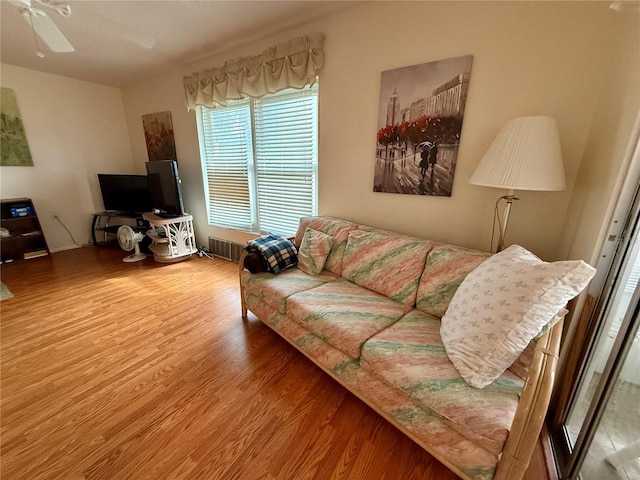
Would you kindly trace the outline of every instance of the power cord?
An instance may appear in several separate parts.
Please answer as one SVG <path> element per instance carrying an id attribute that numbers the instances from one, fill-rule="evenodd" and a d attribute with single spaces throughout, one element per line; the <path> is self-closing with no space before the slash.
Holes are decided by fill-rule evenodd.
<path id="1" fill-rule="evenodd" d="M 57 214 L 54 214 L 53 217 L 55 219 L 60 223 L 67 232 L 71 238 L 73 242 L 76 246 L 82 247 L 83 245 L 78 243 L 71 232 L 58 216 Z"/>
<path id="2" fill-rule="evenodd" d="M 198 257 L 202 258 L 205 257 L 212 259 L 213 257 L 210 252 L 207 248 L 203 246 L 199 246 L 197 252 Z"/>

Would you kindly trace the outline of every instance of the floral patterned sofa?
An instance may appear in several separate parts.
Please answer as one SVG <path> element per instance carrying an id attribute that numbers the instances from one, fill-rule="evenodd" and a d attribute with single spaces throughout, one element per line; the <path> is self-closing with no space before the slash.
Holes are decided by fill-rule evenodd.
<path id="1" fill-rule="evenodd" d="M 497 291 L 507 290 L 522 282 L 522 289 L 531 290 L 527 282 L 505 278 L 505 285 L 493 285 L 495 267 L 488 260 L 499 256 L 368 227 L 329 217 L 302 217 L 294 242 L 299 248 L 300 267 L 288 268 L 277 274 L 267 272 L 249 273 L 240 258 L 240 283 L 243 319 L 249 310 L 331 376 L 463 479 L 520 479 L 527 468 L 547 410 L 559 350 L 564 304 L 586 286 L 594 270 L 583 262 L 554 262 L 572 264 L 567 282 L 575 284 L 547 311 L 534 314 L 547 317 L 527 335 L 507 330 L 505 338 L 479 337 L 473 328 L 486 328 L 477 318 L 491 325 L 499 313 L 476 317 L 463 311 L 468 302 L 485 302 L 471 307 L 492 310 L 505 300 L 487 301 Z M 476 348 L 472 340 L 480 338 L 483 344 L 496 341 L 498 355 L 518 343 L 505 365 L 484 378 L 485 372 L 466 372 L 478 362 L 472 355 L 466 365 L 455 348 Z M 480 272 L 482 264 L 485 276 L 470 284 L 471 272 Z M 462 328 L 444 327 L 453 323 L 449 315 L 465 323 Z M 536 258 L 533 267 L 551 265 Z M 554 278 L 546 295 L 557 290 Z M 515 262 L 508 258 L 502 263 L 508 268 Z M 510 293 L 519 305 L 524 300 Z"/>

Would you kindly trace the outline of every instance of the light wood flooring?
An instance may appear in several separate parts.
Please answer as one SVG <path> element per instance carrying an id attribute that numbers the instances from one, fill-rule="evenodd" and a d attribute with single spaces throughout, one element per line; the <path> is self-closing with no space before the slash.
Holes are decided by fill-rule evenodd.
<path id="1" fill-rule="evenodd" d="M 227 480 L 318 479 L 452 480 L 458 478 L 311 363 L 253 316 L 241 321 L 236 264 L 217 259 L 197 258 L 171 265 L 155 263 L 151 257 L 140 263 L 122 263 L 125 251 L 88 247 L 54 254 L 49 257 L 4 264 L 0 275 L 15 297 L 0 302 L 1 368 L 1 479 L 81 479 L 222 479 Z M 539 448 L 526 480 L 543 480 L 547 477 Z"/>

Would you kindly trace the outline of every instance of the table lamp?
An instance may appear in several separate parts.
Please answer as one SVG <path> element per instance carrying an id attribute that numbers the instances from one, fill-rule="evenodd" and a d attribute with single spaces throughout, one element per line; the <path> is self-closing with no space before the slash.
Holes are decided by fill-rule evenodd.
<path id="1" fill-rule="evenodd" d="M 547 191 L 559 191 L 565 189 L 565 180 L 557 124 L 554 118 L 542 116 L 528 116 L 511 119 L 503 127 L 483 157 L 470 179 L 471 184 L 482 186 L 507 189 L 509 193 L 497 199 L 494 216 L 494 230 L 496 220 L 499 227 L 498 252 L 504 248 L 505 238 L 511 206 L 514 200 L 519 200 L 514 195 L 514 190 Z M 499 204 L 501 200 L 507 201 L 501 219 L 499 215 Z"/>

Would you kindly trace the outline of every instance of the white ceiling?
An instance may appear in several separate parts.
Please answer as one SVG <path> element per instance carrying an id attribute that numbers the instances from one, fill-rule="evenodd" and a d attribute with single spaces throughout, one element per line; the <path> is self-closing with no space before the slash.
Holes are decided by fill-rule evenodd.
<path id="1" fill-rule="evenodd" d="M 281 1 L 157 0 L 75 0 L 64 2 L 71 6 L 71 15 L 65 18 L 52 9 L 35 5 L 45 10 L 76 50 L 70 53 L 53 53 L 40 41 L 40 49 L 45 55 L 44 59 L 36 56 L 36 39 L 30 26 L 22 17 L 17 7 L 6 0 L 0 0 L 0 26 L 1 38 L 0 61 L 4 63 L 106 85 L 121 87 L 178 65 L 183 65 L 250 40 L 285 30 L 351 7 L 356 2 L 338 1 Z M 150 48 L 139 45 L 149 39 L 154 46 Z"/>

